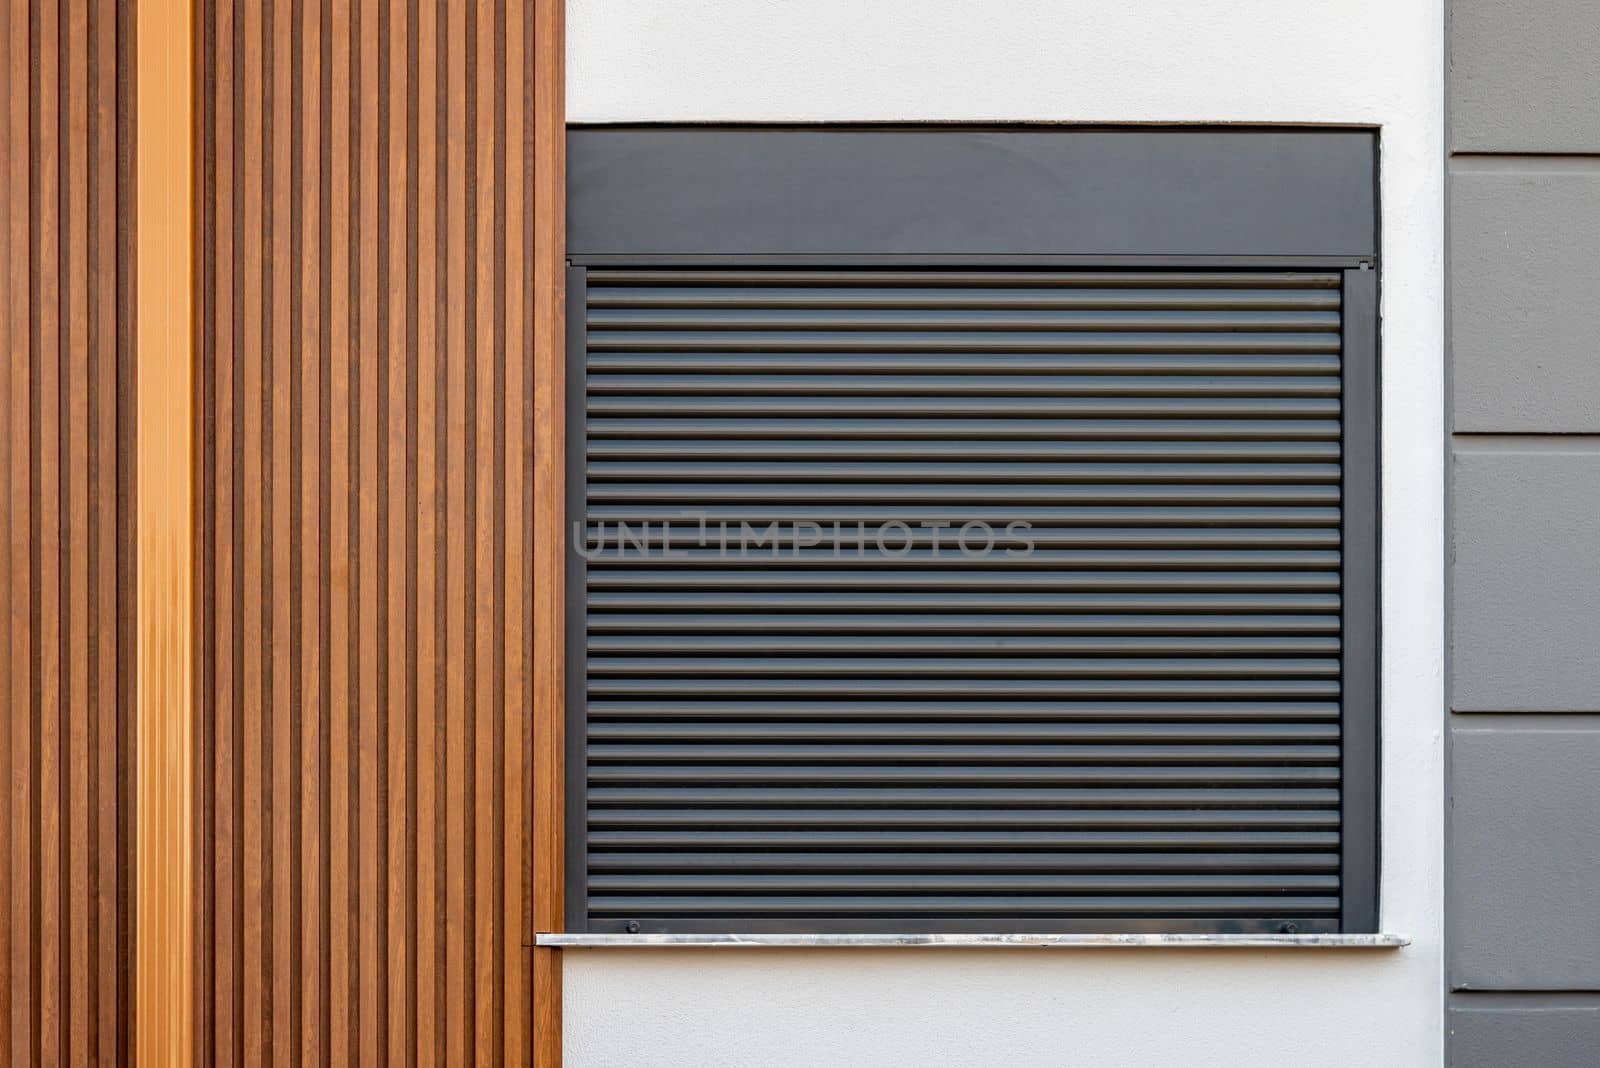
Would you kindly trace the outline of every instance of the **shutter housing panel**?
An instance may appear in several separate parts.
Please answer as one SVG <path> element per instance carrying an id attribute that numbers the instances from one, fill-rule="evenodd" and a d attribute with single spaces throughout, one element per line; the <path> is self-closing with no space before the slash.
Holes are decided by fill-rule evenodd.
<path id="1" fill-rule="evenodd" d="M 574 271 L 573 499 L 587 547 L 573 571 L 574 832 L 571 928 L 595 931 L 1253 931 L 1340 930 L 1343 625 L 1343 274 L 1338 271 L 771 268 L 581 267 Z"/>

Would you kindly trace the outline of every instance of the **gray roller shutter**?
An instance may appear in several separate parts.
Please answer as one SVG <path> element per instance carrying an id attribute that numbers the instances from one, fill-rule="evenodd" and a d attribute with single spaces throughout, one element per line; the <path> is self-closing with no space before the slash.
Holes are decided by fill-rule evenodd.
<path id="1" fill-rule="evenodd" d="M 595 931 L 1337 931 L 1374 923 L 1375 399 L 1372 272 L 1361 270 L 656 267 L 576 266 L 570 275 L 569 510 L 584 538 L 569 575 L 569 929 Z M 1359 480 L 1344 468 L 1353 433 Z M 1361 559 L 1349 569 L 1352 517 Z"/>

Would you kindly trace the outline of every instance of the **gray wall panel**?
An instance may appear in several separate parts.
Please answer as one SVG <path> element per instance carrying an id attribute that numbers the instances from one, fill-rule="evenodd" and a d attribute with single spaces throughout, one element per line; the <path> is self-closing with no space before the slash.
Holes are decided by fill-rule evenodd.
<path id="1" fill-rule="evenodd" d="M 1600 442 L 1579 439 L 1569 443 L 1502 445 L 1457 443 L 1453 457 L 1454 500 L 1452 613 L 1450 690 L 1455 711 L 1600 711 L 1600 492 Z"/>
<path id="2" fill-rule="evenodd" d="M 1455 152 L 1600 152 L 1600 68 L 1594 60 L 1600 53 L 1600 5 L 1590 0 L 1453 0 L 1450 7 L 1449 140 Z"/>
<path id="3" fill-rule="evenodd" d="M 1459 994 L 1452 997 L 1447 1017 L 1449 1062 L 1456 1068 L 1506 1068 L 1521 1065 L 1537 1065 L 1543 1068 L 1592 1068 L 1600 1058 L 1600 996 L 1533 995 L 1512 997 Z"/>
<path id="4" fill-rule="evenodd" d="M 1600 718 L 1600 678 L 1600 62 L 1600 5 L 1590 0 L 1447 0 L 1448 287 L 1447 419 L 1452 466 L 1447 501 L 1447 745 L 1446 933 L 1447 981 L 1459 990 L 1449 998 L 1446 1063 L 1457 1068 L 1600 1065 L 1600 992 L 1600 960 L 1600 933 L 1593 921 L 1600 875 Z"/>
<path id="5" fill-rule="evenodd" d="M 1492 167 L 1459 162 L 1452 168 L 1451 229 L 1451 338 L 1454 357 L 1453 405 L 1457 432 L 1551 432 L 1600 431 L 1600 160 L 1551 164 L 1538 161 L 1495 163 Z"/>
<path id="6" fill-rule="evenodd" d="M 1450 813 L 1453 848 L 1447 862 L 1447 932 L 1450 982 L 1453 988 L 1521 990 L 1600 990 L 1600 926 L 1594 923 L 1600 877 L 1600 781 L 1600 721 L 1541 717 L 1528 725 L 1497 719 L 1477 728 L 1467 717 L 1457 717 L 1453 734 L 1453 784 Z"/>

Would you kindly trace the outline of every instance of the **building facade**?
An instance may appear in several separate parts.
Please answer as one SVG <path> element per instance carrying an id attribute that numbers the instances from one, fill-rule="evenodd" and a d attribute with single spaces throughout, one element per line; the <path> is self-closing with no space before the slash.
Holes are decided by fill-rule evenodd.
<path id="1" fill-rule="evenodd" d="M 1600 507 L 1600 13 L 1572 0 L 1059 3 L 410 0 L 12 1 L 2 12 L 1 562 L 0 1061 L 60 1062 L 671 1065 L 1589 1065 L 1600 1061 L 1600 839 L 1596 833 Z"/>

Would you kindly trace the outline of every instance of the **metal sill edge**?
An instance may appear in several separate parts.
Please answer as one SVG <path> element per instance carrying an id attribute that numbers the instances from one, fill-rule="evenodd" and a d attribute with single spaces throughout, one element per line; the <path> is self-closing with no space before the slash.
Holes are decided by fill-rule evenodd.
<path id="1" fill-rule="evenodd" d="M 539 933 L 536 937 L 537 946 L 557 948 L 858 948 L 1195 948 L 1218 949 L 1397 949 L 1411 944 L 1409 936 L 1394 934 L 885 934 L 632 934 Z"/>

